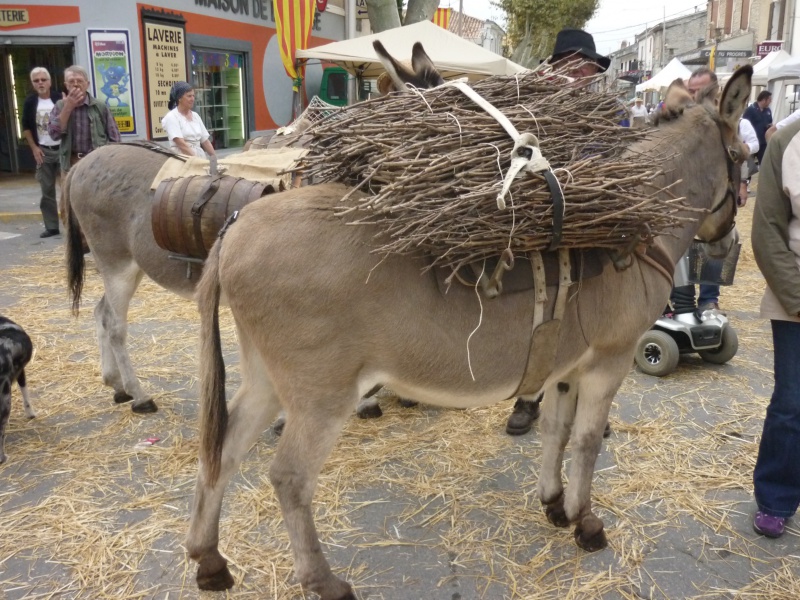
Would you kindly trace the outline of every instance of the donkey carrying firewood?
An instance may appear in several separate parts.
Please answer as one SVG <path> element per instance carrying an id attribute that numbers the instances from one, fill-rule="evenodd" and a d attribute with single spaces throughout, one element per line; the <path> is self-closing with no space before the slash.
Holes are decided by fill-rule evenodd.
<path id="1" fill-rule="evenodd" d="M 225 489 L 251 445 L 282 408 L 288 416 L 270 471 L 292 546 L 296 576 L 304 588 L 327 600 L 355 599 L 351 585 L 333 575 L 318 540 L 311 506 L 318 474 L 359 398 L 376 385 L 386 385 L 399 394 L 444 407 L 473 408 L 512 397 L 526 368 L 531 339 L 532 302 L 523 294 L 510 294 L 482 304 L 481 325 L 471 337 L 468 369 L 467 344 L 480 310 L 474 290 L 457 284 L 443 297 L 422 257 L 389 256 L 379 266 L 371 248 L 378 231 L 372 226 L 347 227 L 333 210 L 350 189 L 340 184 L 325 184 L 285 192 L 247 207 L 212 248 L 196 297 L 201 315 L 201 417 L 200 464 L 187 544 L 190 557 L 199 563 L 197 582 L 201 589 L 229 589 L 234 581 L 218 548 L 220 511 Z M 576 543 L 588 552 L 604 548 L 607 543 L 602 521 L 593 513 L 590 495 L 593 472 L 612 400 L 630 369 L 637 341 L 662 312 L 672 286 L 668 273 L 636 253 L 629 268 L 620 271 L 607 262 L 601 275 L 584 281 L 569 297 L 555 347 L 556 365 L 545 380 L 541 434 L 543 451 L 538 492 L 549 521 L 560 528 L 573 524 Z M 733 235 L 739 167 L 745 151 L 737 135 L 738 120 L 749 96 L 752 68 L 739 69 L 727 84 L 718 109 L 712 103 L 694 104 L 680 81 L 669 87 L 667 102 L 674 117 L 628 151 L 662 159 L 664 147 L 671 148 L 662 182 L 703 213 L 684 211 L 685 225 L 655 239 L 654 244 L 673 267 L 694 239 L 728 245 Z M 241 346 L 241 386 L 228 404 L 225 398 L 225 371 L 219 342 L 218 307 L 222 297 L 231 306 Z M 572 455 L 568 488 L 562 484 L 562 464 L 568 440 Z"/>

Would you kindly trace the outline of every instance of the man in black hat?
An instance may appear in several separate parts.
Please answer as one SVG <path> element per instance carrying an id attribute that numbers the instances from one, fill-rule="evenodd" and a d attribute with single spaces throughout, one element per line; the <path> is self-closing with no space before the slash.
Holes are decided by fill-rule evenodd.
<path id="1" fill-rule="evenodd" d="M 576 78 L 590 77 L 598 73 L 604 72 L 610 67 L 611 59 L 598 53 L 592 35 L 580 29 L 564 28 L 557 35 L 555 45 L 551 56 L 546 62 L 560 69 L 566 68 L 570 76 Z"/>
<path id="2" fill-rule="evenodd" d="M 592 76 L 606 71 L 611 63 L 610 58 L 597 53 L 594 40 L 592 35 L 580 29 L 566 28 L 558 32 L 552 56 L 545 62 L 560 70 L 564 68 L 569 76 L 577 79 Z M 540 404 L 543 396 L 541 392 L 537 397 L 521 397 L 517 398 L 514 409 L 507 422 L 506 432 L 511 435 L 522 435 L 530 431 L 533 423 L 540 415 Z M 604 437 L 610 436 L 610 429 L 607 423 Z"/>

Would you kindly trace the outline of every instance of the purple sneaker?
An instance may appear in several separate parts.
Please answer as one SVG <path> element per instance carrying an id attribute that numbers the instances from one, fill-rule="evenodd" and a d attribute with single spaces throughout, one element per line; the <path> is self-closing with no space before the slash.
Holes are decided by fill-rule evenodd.
<path id="1" fill-rule="evenodd" d="M 787 519 L 783 517 L 778 517 L 769 515 L 761 511 L 756 511 L 753 523 L 753 528 L 756 533 L 771 538 L 779 538 L 784 532 Z"/>

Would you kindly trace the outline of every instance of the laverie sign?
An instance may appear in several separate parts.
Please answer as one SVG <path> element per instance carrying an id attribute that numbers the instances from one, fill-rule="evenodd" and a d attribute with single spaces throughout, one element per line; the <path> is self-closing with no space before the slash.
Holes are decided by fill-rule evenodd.
<path id="1" fill-rule="evenodd" d="M 0 10 L 0 27 L 10 27 L 28 24 L 30 20 L 28 10 L 20 8 L 4 8 Z"/>

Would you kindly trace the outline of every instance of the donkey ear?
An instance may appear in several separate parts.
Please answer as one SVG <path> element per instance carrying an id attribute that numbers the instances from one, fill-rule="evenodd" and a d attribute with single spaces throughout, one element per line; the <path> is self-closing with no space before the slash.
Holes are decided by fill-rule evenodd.
<path id="1" fill-rule="evenodd" d="M 425 83 L 424 87 L 429 88 L 436 87 L 443 84 L 444 80 L 427 54 L 420 42 L 416 42 L 413 47 L 412 52 L 412 66 L 417 77 Z"/>
<path id="2" fill-rule="evenodd" d="M 692 97 L 682 79 L 678 78 L 671 83 L 667 90 L 663 106 L 657 116 L 657 120 L 669 120 L 678 118 L 683 112 L 693 101 Z"/>
<path id="3" fill-rule="evenodd" d="M 736 128 L 738 128 L 738 122 L 748 103 L 751 91 L 751 83 L 753 72 L 753 68 L 749 64 L 738 68 L 726 85 L 721 98 L 719 109 L 720 116 L 726 121 Z"/>
<path id="4" fill-rule="evenodd" d="M 405 90 L 405 82 L 411 82 L 415 80 L 415 75 L 391 56 L 380 41 L 376 40 L 372 44 L 377 54 L 387 73 L 392 80 L 397 90 Z"/>

